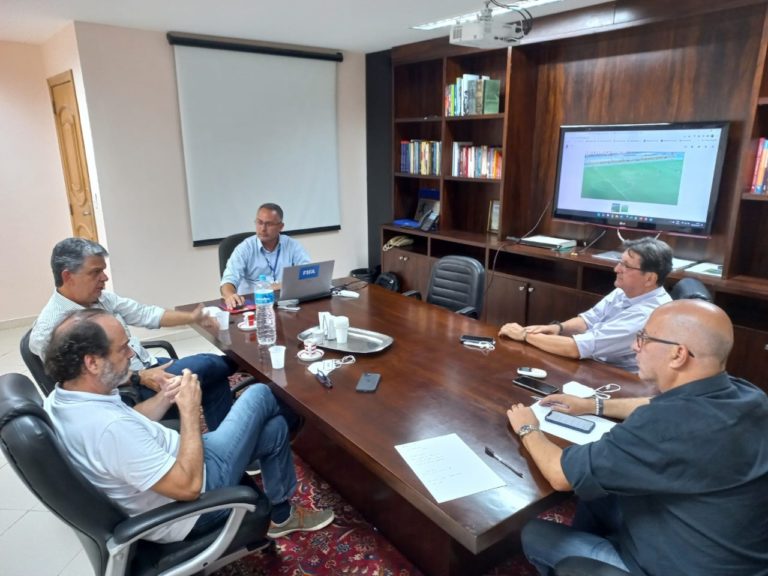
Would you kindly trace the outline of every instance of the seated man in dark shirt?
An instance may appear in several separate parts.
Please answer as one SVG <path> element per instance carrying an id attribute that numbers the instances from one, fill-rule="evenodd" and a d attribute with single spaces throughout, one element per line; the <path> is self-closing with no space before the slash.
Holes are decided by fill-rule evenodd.
<path id="1" fill-rule="evenodd" d="M 597 413 L 624 420 L 596 442 L 561 449 L 543 434 L 531 409 L 520 404 L 511 406 L 507 413 L 511 426 L 555 490 L 573 490 L 581 499 L 572 527 L 539 520 L 531 521 L 521 533 L 524 552 L 541 574 L 548 574 L 561 559 L 571 556 L 595 558 L 637 575 L 682 576 L 768 574 L 768 397 L 760 389 L 723 371 L 733 343 L 733 327 L 727 315 L 713 304 L 694 300 L 679 300 L 657 307 L 634 343 L 641 379 L 656 385 L 661 394 L 653 398 L 595 400 L 555 394 L 546 399 L 555 409 L 573 414 Z"/>

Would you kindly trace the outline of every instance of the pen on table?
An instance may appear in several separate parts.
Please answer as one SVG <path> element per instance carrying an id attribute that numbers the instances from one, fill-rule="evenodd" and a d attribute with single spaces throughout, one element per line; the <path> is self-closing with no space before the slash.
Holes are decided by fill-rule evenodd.
<path id="1" fill-rule="evenodd" d="M 523 474 L 514 468 L 503 460 L 497 455 L 495 453 L 492 449 L 486 446 L 485 449 L 485 453 L 489 456 L 493 458 L 513 472 L 515 474 L 521 478 L 523 478 Z"/>
<path id="2" fill-rule="evenodd" d="M 316 379 L 325 387 L 329 389 L 333 387 L 333 385 L 329 377 L 322 371 L 318 370 L 316 373 Z"/>

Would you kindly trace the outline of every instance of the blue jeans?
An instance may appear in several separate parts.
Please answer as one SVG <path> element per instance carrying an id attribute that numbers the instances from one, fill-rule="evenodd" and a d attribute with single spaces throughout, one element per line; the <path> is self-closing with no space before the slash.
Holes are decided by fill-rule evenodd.
<path id="1" fill-rule="evenodd" d="M 202 391 L 202 405 L 207 427 L 211 431 L 216 430 L 226 417 L 233 403 L 228 377 L 236 371 L 237 367 L 231 360 L 224 356 L 208 353 L 200 353 L 175 360 L 166 370 L 169 374 L 180 375 L 185 368 L 198 375 Z M 141 400 L 145 400 L 156 393 L 151 389 L 141 386 L 139 390 L 139 396 Z M 172 359 L 166 358 L 157 358 L 158 364 L 164 364 Z"/>
<path id="2" fill-rule="evenodd" d="M 265 493 L 271 504 L 275 505 L 288 501 L 295 491 L 297 482 L 288 435 L 288 428 L 275 398 L 265 384 L 254 384 L 244 391 L 217 430 L 203 434 L 204 456 L 206 475 L 206 491 L 238 485 L 249 463 L 257 458 L 260 462 Z M 226 509 L 202 515 L 195 524 L 194 531 L 205 531 L 211 526 L 220 522 L 230 513 Z"/>
<path id="3" fill-rule="evenodd" d="M 616 536 L 622 521 L 620 512 L 613 497 L 607 497 L 588 502 L 580 501 L 571 527 L 553 522 L 537 519 L 530 521 L 523 529 L 521 536 L 523 552 L 528 560 L 542 576 L 547 576 L 553 573 L 554 566 L 565 558 L 573 556 L 591 558 L 610 564 L 624 570 L 628 570 L 620 556 L 613 540 Z"/>

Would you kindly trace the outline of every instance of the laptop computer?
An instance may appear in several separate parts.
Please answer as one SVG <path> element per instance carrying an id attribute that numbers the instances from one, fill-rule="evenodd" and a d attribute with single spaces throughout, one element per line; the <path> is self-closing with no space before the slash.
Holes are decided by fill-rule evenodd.
<path id="1" fill-rule="evenodd" d="M 283 268 L 282 281 L 279 297 L 279 301 L 296 300 L 303 302 L 331 296 L 332 279 L 334 260 L 287 267 Z"/>

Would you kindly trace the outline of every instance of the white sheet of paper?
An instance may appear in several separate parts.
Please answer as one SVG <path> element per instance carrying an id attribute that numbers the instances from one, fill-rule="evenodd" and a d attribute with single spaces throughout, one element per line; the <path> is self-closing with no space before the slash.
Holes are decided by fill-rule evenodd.
<path id="1" fill-rule="evenodd" d="M 617 423 L 595 415 L 582 415 L 581 417 L 595 422 L 596 424 L 592 431 L 588 433 L 581 432 L 556 424 L 545 421 L 545 416 L 551 411 L 550 407 L 542 406 L 539 401 L 530 406 L 539 420 L 540 429 L 545 432 L 577 444 L 581 445 L 595 441 L 599 439 Z"/>
<path id="2" fill-rule="evenodd" d="M 488 467 L 486 463 L 461 440 L 456 433 L 396 446 L 396 449 L 438 503 L 444 502 L 505 485 L 504 481 Z"/>

